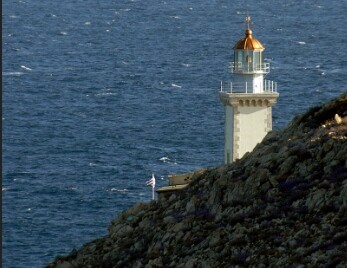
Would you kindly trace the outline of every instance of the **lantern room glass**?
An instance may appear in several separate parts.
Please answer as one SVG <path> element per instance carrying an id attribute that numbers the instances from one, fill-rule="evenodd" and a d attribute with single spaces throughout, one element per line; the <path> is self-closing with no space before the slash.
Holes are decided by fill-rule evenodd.
<path id="1" fill-rule="evenodd" d="M 235 50 L 234 55 L 234 71 L 248 72 L 259 71 L 263 69 L 262 62 L 262 51 L 252 50 Z"/>

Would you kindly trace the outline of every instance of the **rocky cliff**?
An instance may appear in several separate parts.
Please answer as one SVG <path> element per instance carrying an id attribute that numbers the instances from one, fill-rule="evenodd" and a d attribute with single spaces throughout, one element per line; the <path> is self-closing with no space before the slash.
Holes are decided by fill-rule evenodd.
<path id="1" fill-rule="evenodd" d="M 166 201 L 160 203 L 152 202 L 148 204 L 139 203 L 122 213 L 110 223 L 108 236 L 90 242 L 78 250 L 74 250 L 67 256 L 58 257 L 46 267 L 225 267 L 244 266 L 267 267 L 347 267 L 347 93 L 321 106 L 313 108 L 303 115 L 295 118 L 287 128 L 279 132 L 271 132 L 265 138 L 253 151 L 234 163 L 207 170 L 202 174 L 196 174 L 188 188 L 170 196 Z"/>

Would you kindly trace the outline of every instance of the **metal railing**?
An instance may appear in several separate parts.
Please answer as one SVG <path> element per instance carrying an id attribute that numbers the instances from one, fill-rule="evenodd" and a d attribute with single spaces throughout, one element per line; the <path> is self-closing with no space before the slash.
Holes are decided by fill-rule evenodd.
<path id="1" fill-rule="evenodd" d="M 261 73 L 269 73 L 270 71 L 270 63 L 256 64 L 248 63 L 250 64 L 245 64 L 238 62 L 231 62 L 229 66 L 230 69 L 232 73 L 252 73 L 256 72 Z"/>
<path id="2" fill-rule="evenodd" d="M 249 82 L 241 83 L 234 83 L 230 81 L 226 81 L 226 82 L 221 81 L 221 84 L 220 91 L 228 93 L 238 93 L 253 94 L 253 83 Z M 277 82 L 276 82 L 269 80 L 264 80 L 263 87 L 263 91 L 258 94 L 265 93 L 263 94 L 277 92 Z"/>

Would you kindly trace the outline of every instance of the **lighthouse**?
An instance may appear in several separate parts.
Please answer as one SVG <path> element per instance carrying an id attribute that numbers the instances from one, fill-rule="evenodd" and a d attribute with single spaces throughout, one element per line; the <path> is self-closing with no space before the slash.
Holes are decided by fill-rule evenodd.
<path id="1" fill-rule="evenodd" d="M 277 101 L 278 95 L 276 82 L 264 79 L 270 70 L 270 64 L 264 62 L 263 57 L 264 46 L 254 37 L 250 27 L 251 21 L 248 15 L 246 21 L 247 28 L 245 31 L 245 37 L 239 40 L 233 48 L 233 60 L 230 67 L 233 79 L 227 82 L 221 82 L 221 88 L 219 94 L 220 99 L 224 106 L 225 113 L 224 160 L 225 164 L 231 163 L 237 159 L 239 159 L 247 152 L 252 151 L 257 144 L 262 141 L 266 134 L 272 130 L 272 107 Z"/>

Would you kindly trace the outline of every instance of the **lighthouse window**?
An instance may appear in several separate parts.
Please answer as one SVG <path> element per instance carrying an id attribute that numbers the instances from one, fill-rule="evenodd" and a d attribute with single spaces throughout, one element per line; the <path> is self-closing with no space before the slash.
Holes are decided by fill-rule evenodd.
<path id="1" fill-rule="evenodd" d="M 244 52 L 241 50 L 238 51 L 236 51 L 234 55 L 235 57 L 235 66 L 236 70 L 244 68 L 243 67 Z"/>
<path id="2" fill-rule="evenodd" d="M 259 52 L 254 52 L 254 59 L 255 67 L 256 69 L 260 69 L 261 67 L 261 53 Z"/>

